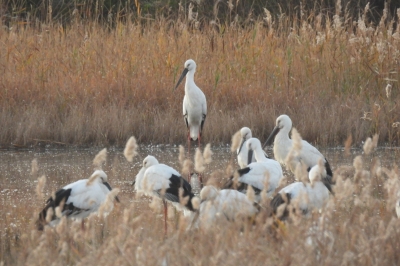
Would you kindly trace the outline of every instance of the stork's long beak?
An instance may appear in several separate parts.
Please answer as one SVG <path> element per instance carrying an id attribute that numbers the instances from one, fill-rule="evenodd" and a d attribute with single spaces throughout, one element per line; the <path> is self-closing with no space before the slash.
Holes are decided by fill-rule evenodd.
<path id="1" fill-rule="evenodd" d="M 263 148 L 264 150 L 266 146 L 271 144 L 274 139 L 274 138 L 278 133 L 280 129 L 278 126 L 276 126 L 271 133 L 267 139 L 263 146 Z"/>
<path id="2" fill-rule="evenodd" d="M 241 143 L 238 151 L 237 154 L 239 154 L 243 146 L 245 141 L 246 141 L 245 136 L 244 138 L 243 136 L 242 141 Z"/>
<path id="3" fill-rule="evenodd" d="M 103 182 L 103 183 L 111 192 L 112 189 L 108 182 Z M 115 199 L 119 204 L 120 202 L 120 201 L 118 197 L 116 195 Z"/>
<path id="4" fill-rule="evenodd" d="M 182 73 L 174 89 L 175 90 L 180 84 L 188 72 L 189 70 L 186 68 L 185 68 Z"/>
<path id="5" fill-rule="evenodd" d="M 132 186 L 134 186 L 136 182 L 136 181 L 135 179 L 131 185 Z"/>
<path id="6" fill-rule="evenodd" d="M 323 177 L 321 181 L 322 181 L 322 182 L 327 188 L 332 195 L 334 195 L 334 193 L 332 189 L 332 187 L 330 181 L 330 180 L 325 177 Z"/>
<path id="7" fill-rule="evenodd" d="M 253 150 L 251 149 L 249 149 L 248 154 L 248 162 L 247 163 L 248 165 L 252 163 L 253 154 Z"/>

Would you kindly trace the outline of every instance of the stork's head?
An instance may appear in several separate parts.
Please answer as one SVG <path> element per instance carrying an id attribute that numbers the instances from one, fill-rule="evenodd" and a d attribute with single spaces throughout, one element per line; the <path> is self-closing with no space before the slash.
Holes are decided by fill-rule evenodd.
<path id="1" fill-rule="evenodd" d="M 322 180 L 322 172 L 323 172 L 320 166 L 320 165 L 317 164 L 310 169 L 309 174 L 309 179 L 312 185 L 314 183 Z"/>
<path id="2" fill-rule="evenodd" d="M 292 122 L 289 116 L 285 115 L 280 115 L 276 120 L 276 124 L 275 128 L 279 128 L 279 130 L 284 130 L 288 132 L 288 134 L 292 127 Z"/>
<path id="3" fill-rule="evenodd" d="M 155 165 L 159 164 L 158 160 L 153 156 L 150 155 L 146 157 L 143 161 L 143 166 L 144 168 L 148 168 L 154 165 Z"/>
<path id="4" fill-rule="evenodd" d="M 245 140 L 250 139 L 252 137 L 252 133 L 250 129 L 251 128 L 246 127 L 242 127 L 244 128 L 241 128 L 240 133 L 241 133 L 241 137 Z"/>
<path id="5" fill-rule="evenodd" d="M 280 115 L 276 120 L 276 125 L 275 127 L 269 136 L 267 140 L 264 145 L 264 147 L 271 144 L 275 137 L 279 132 L 286 132 L 283 134 L 288 134 L 290 131 L 292 127 L 292 122 L 289 116 L 285 115 Z"/>
<path id="6" fill-rule="evenodd" d="M 239 148 L 238 153 L 240 153 L 245 142 L 247 140 L 252 137 L 252 134 L 250 128 L 246 127 L 242 127 L 244 128 L 241 128 L 240 132 L 241 136 L 241 143 Z"/>
<path id="7" fill-rule="evenodd" d="M 185 69 L 187 69 L 189 71 L 194 71 L 196 70 L 196 66 L 197 66 L 194 60 L 190 59 L 186 61 L 184 65 Z"/>
<path id="8" fill-rule="evenodd" d="M 252 150 L 254 151 L 260 148 L 261 150 L 261 141 L 260 143 L 259 139 L 255 138 L 251 138 L 247 141 L 246 145 L 248 150 Z"/>
<path id="9" fill-rule="evenodd" d="M 211 201 L 215 199 L 218 195 L 219 191 L 213 186 L 210 185 L 203 187 L 200 193 L 201 202 L 202 201 L 206 201 L 210 200 Z"/>
<path id="10" fill-rule="evenodd" d="M 93 180 L 98 178 L 98 179 L 102 181 L 100 182 L 106 183 L 104 182 L 108 182 L 108 178 L 106 173 L 102 170 L 97 170 L 90 176 L 92 177 L 88 178 Z"/>
<path id="11" fill-rule="evenodd" d="M 175 90 L 179 85 L 188 72 L 193 72 L 193 74 L 196 70 L 196 64 L 194 60 L 190 59 L 186 61 L 184 65 L 184 69 L 174 89 Z"/>

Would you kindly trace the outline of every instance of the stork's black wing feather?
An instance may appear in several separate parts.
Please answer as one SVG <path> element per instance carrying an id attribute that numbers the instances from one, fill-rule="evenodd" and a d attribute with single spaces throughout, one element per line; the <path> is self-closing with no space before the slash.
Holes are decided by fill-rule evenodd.
<path id="1" fill-rule="evenodd" d="M 180 202 L 179 193 L 179 189 L 182 188 L 183 190 L 182 197 L 184 198 L 188 196 L 190 198 L 185 206 L 190 210 L 194 210 L 192 205 L 191 200 L 194 196 L 194 194 L 190 191 L 192 190 L 191 186 L 185 179 L 180 176 L 179 176 L 172 174 L 169 180 L 170 180 L 169 188 L 167 188 L 164 195 L 161 195 L 162 191 L 158 191 L 158 192 L 162 198 L 163 197 L 167 200 L 174 202 Z"/>
<path id="2" fill-rule="evenodd" d="M 287 205 L 283 213 L 280 217 L 278 217 L 279 219 L 284 220 L 289 216 L 289 211 L 287 206 L 290 204 L 291 199 L 291 195 L 288 193 L 279 193 L 271 200 L 270 205 L 273 211 L 273 215 L 274 213 L 276 216 L 278 208 L 283 204 L 287 204 Z"/>
<path id="3" fill-rule="evenodd" d="M 203 118 L 201 122 L 200 133 L 200 137 L 202 134 L 203 128 L 206 118 L 206 114 L 203 114 Z"/>
<path id="4" fill-rule="evenodd" d="M 238 181 L 237 187 L 234 187 L 234 176 L 231 176 L 227 182 L 221 187 L 224 189 L 235 189 L 240 190 L 237 188 L 241 185 Z M 248 173 L 251 169 L 248 167 L 244 167 L 246 168 L 238 169 L 237 172 L 240 175 L 238 176 L 243 176 L 243 175 Z"/>
<path id="5" fill-rule="evenodd" d="M 250 167 L 244 167 L 246 168 L 238 169 L 237 171 L 239 175 L 239 176 L 243 176 L 245 174 L 249 173 L 251 169 Z"/>
<path id="6" fill-rule="evenodd" d="M 60 202 L 66 202 L 68 199 L 71 193 L 72 189 L 59 189 L 55 194 L 55 198 L 51 197 L 46 201 L 46 205 L 44 209 L 39 213 L 39 217 L 36 223 L 38 230 L 43 230 L 43 228 L 46 223 L 46 218 L 48 209 L 52 208 L 53 210 L 53 215 L 52 220 L 56 218 L 54 209 L 62 203 Z M 64 203 L 63 212 L 65 208 L 70 208 L 65 205 Z"/>
<path id="7" fill-rule="evenodd" d="M 325 165 L 327 176 L 331 185 L 335 184 L 334 183 L 332 179 L 333 179 L 333 173 L 331 169 L 330 165 L 327 159 L 325 157 Z"/>

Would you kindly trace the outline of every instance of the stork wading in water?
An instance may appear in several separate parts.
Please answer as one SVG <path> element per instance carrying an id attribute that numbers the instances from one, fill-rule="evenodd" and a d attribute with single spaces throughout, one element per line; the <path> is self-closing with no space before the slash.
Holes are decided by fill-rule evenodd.
<path id="1" fill-rule="evenodd" d="M 137 175 L 135 180 L 132 185 L 134 185 L 137 192 L 141 192 L 148 196 L 161 198 L 164 206 L 164 223 L 165 235 L 167 232 L 167 201 L 171 202 L 178 210 L 186 209 L 193 211 L 192 199 L 194 196 L 191 190 L 190 184 L 173 168 L 164 164 L 160 164 L 154 156 L 148 155 L 143 161 L 143 166 Z M 181 195 L 178 190 L 182 189 Z"/>
<path id="2" fill-rule="evenodd" d="M 323 163 L 313 166 L 309 172 L 309 179 L 310 183 L 296 182 L 289 185 L 280 190 L 276 196 L 271 200 L 270 205 L 274 214 L 278 216 L 277 218 L 281 220 L 285 220 L 288 218 L 290 211 L 289 207 L 291 203 L 296 202 L 296 205 L 301 213 L 306 215 L 313 209 L 321 210 L 325 206 L 329 199 L 329 193 L 333 193 L 329 182 L 323 182 L 323 177 L 324 169 Z M 285 205 L 285 206 L 281 213 L 278 213 L 278 209 L 281 205 Z"/>
<path id="3" fill-rule="evenodd" d="M 196 69 L 196 64 L 194 60 L 190 59 L 185 62 L 183 71 L 174 89 L 175 90 L 186 76 L 185 89 L 185 95 L 183 101 L 183 115 L 187 128 L 188 132 L 187 136 L 188 140 L 188 154 L 190 158 L 190 140 L 194 141 L 198 140 L 198 147 L 200 148 L 203 127 L 204 125 L 207 113 L 207 105 L 206 98 L 204 94 L 199 87 L 195 84 L 194 80 L 194 76 Z"/>
<path id="4" fill-rule="evenodd" d="M 298 163 L 300 163 L 305 165 L 307 169 L 311 169 L 313 166 L 317 165 L 319 160 L 322 159 L 324 164 L 325 168 L 323 172 L 323 178 L 329 181 L 330 184 L 333 184 L 333 174 L 330 166 L 327 160 L 316 148 L 306 141 L 304 140 L 301 141 L 301 149 L 299 152 L 297 157 L 287 166 L 285 161 L 287 157 L 293 146 L 293 140 L 289 137 L 289 133 L 292 128 L 292 122 L 289 116 L 285 115 L 280 115 L 276 120 L 276 125 L 264 145 L 264 147 L 270 144 L 274 139 L 274 145 L 273 150 L 275 159 L 280 163 L 284 165 L 293 173 L 295 172 Z"/>
<path id="5" fill-rule="evenodd" d="M 83 228 L 83 219 L 87 217 L 92 213 L 97 211 L 102 203 L 106 200 L 107 196 L 112 189 L 108 183 L 108 179 L 106 173 L 101 170 L 96 170 L 89 179 L 82 179 L 63 187 L 56 192 L 55 195 L 51 197 L 47 200 L 45 208 L 39 213 L 39 217 L 36 223 L 38 230 L 42 230 L 47 223 L 46 219 L 51 208 L 52 213 L 49 224 L 51 225 L 55 225 L 59 222 L 60 218 L 56 216 L 56 208 L 61 207 L 61 215 L 69 218 L 78 219 L 82 219 L 82 230 Z M 118 197 L 114 198 L 118 203 L 119 201 Z"/>
<path id="6" fill-rule="evenodd" d="M 240 167 L 240 168 L 244 168 L 248 166 L 251 162 L 256 162 L 256 157 L 255 159 L 254 153 L 252 149 L 248 149 L 246 144 L 248 140 L 252 138 L 252 133 L 249 127 L 244 127 L 240 129 L 241 141 L 239 148 L 237 150 L 237 160 Z M 262 150 L 263 154 L 264 152 L 264 157 L 268 158 L 267 154 Z"/>
<path id="7" fill-rule="evenodd" d="M 267 158 L 266 158 L 261 146 L 261 142 L 256 138 L 252 138 L 246 141 L 246 145 L 247 149 L 254 151 L 255 157 L 257 162 L 250 163 L 247 167 L 237 170 L 237 173 L 239 177 L 237 186 L 235 186 L 234 178 L 233 176 L 227 181 L 223 187 L 225 189 L 236 189 L 242 193 L 246 193 L 248 186 L 252 186 L 256 196 L 257 201 L 261 200 L 260 194 L 263 189 L 264 191 L 264 185 L 267 184 L 269 188 L 266 188 L 267 196 L 270 197 L 274 192 L 283 176 L 281 165 L 277 161 Z"/>

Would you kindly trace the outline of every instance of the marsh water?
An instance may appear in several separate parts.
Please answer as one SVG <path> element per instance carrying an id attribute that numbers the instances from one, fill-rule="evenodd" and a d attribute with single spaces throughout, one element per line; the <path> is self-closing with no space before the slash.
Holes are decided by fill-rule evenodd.
<path id="1" fill-rule="evenodd" d="M 22 150 L 0 150 L 0 232 L 4 233 L 5 228 L 18 227 L 25 223 L 30 222 L 35 213 L 44 206 L 44 199 L 40 200 L 36 193 L 37 179 L 44 174 L 47 179 L 44 191 L 45 197 L 49 197 L 51 193 L 67 184 L 83 178 L 87 178 L 93 173 L 93 159 L 102 148 L 90 149 L 44 149 Z M 160 162 L 171 166 L 179 171 L 181 167 L 178 159 L 180 149 L 176 146 L 159 145 L 142 147 L 132 163 L 128 162 L 123 155 L 123 149 L 108 148 L 107 159 L 103 167 L 108 176 L 110 186 L 120 188 L 120 200 L 128 204 L 134 200 L 132 183 L 141 166 L 143 158 L 150 154 L 156 157 Z M 212 162 L 206 168 L 204 174 L 205 180 L 214 172 L 219 170 L 221 180 L 225 175 L 225 170 L 230 163 L 237 168 L 236 158 L 230 151 L 229 146 L 221 146 L 213 149 Z M 352 149 L 350 155 L 346 156 L 342 148 L 319 149 L 329 161 L 333 169 L 343 165 L 352 165 L 355 156 L 363 154 L 361 149 Z M 392 168 L 393 164 L 398 164 L 400 155 L 400 148 L 390 147 L 378 148 L 372 155 L 364 156 L 364 168 L 369 169 L 369 162 L 375 157 L 379 158 L 383 166 Z M 31 173 L 33 159 L 37 159 L 38 169 L 37 173 Z M 28 206 L 32 213 L 26 213 L 25 217 L 15 217 L 13 213 L 26 212 Z M 272 149 L 267 153 L 272 156 Z M 291 174 L 284 171 L 287 175 Z"/>

